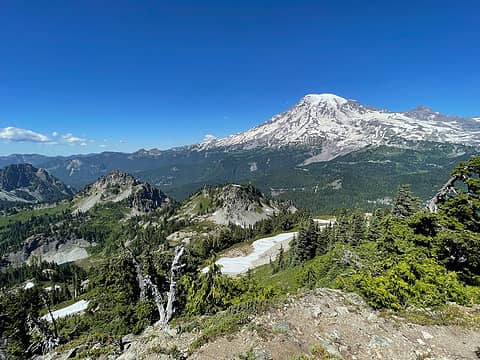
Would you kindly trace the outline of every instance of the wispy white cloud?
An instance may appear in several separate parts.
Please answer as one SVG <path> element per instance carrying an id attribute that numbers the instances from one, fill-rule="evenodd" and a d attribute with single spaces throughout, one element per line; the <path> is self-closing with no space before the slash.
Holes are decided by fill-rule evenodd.
<path id="1" fill-rule="evenodd" d="M 52 134 L 53 137 L 57 137 L 59 135 L 57 131 L 53 131 Z"/>
<path id="2" fill-rule="evenodd" d="M 83 138 L 77 137 L 70 133 L 63 135 L 62 138 L 63 141 L 73 145 L 76 144 L 80 144 L 85 143 L 86 146 L 86 143 L 87 139 Z"/>
<path id="3" fill-rule="evenodd" d="M 0 128 L 0 139 L 15 142 L 29 142 L 44 143 L 48 143 L 51 141 L 49 137 L 43 134 L 35 132 L 31 130 L 13 127 L 7 127 L 5 128 Z"/>

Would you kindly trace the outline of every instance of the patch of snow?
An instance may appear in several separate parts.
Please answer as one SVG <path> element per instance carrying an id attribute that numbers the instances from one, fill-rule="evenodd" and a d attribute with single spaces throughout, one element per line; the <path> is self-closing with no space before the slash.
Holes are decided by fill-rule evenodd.
<path id="1" fill-rule="evenodd" d="M 33 282 L 29 281 L 24 285 L 24 288 L 25 290 L 33 288 L 36 285 Z"/>
<path id="2" fill-rule="evenodd" d="M 324 93 L 326 94 L 310 94 L 306 95 L 303 99 L 313 105 L 318 105 L 322 103 L 332 107 L 335 107 L 339 105 L 342 105 L 348 102 L 348 100 L 339 96 L 332 94 Z"/>
<path id="3" fill-rule="evenodd" d="M 52 312 L 52 315 L 53 319 L 63 318 L 68 316 L 82 312 L 86 310 L 89 304 L 89 301 L 85 300 L 81 300 L 77 302 L 66 307 Z M 45 314 L 47 315 L 42 316 L 42 319 L 47 321 L 50 322 L 52 321 L 50 314 Z"/>
<path id="4" fill-rule="evenodd" d="M 236 275 L 246 272 L 248 269 L 268 263 L 270 261 L 270 257 L 274 258 L 282 245 L 285 250 L 288 250 L 288 244 L 298 232 L 290 232 L 288 233 L 283 233 L 275 236 L 263 238 L 255 241 L 252 244 L 253 251 L 249 254 L 245 256 L 235 257 L 223 257 L 216 261 L 217 265 L 221 265 L 221 271 L 223 274 Z M 204 273 L 208 272 L 208 267 L 201 270 Z"/>
<path id="5" fill-rule="evenodd" d="M 329 225 L 334 223 L 335 221 L 335 219 L 313 219 L 313 221 L 319 224 L 325 225 Z"/>
<path id="6" fill-rule="evenodd" d="M 273 236 L 262 238 L 253 242 L 252 245 L 253 251 L 246 256 L 230 257 L 223 257 L 216 261 L 216 264 L 221 265 L 221 271 L 223 274 L 236 275 L 244 273 L 249 269 L 257 267 L 268 263 L 276 257 L 281 247 L 286 251 L 289 249 L 290 242 L 299 232 L 289 232 L 287 233 L 283 233 Z M 335 219 L 314 219 L 314 221 L 324 226 L 328 225 L 335 221 Z M 207 266 L 200 271 L 203 273 L 209 272 Z"/>
<path id="7" fill-rule="evenodd" d="M 204 137 L 203 141 L 206 142 L 210 142 L 218 139 L 218 137 L 214 135 L 210 134 L 206 134 Z"/>

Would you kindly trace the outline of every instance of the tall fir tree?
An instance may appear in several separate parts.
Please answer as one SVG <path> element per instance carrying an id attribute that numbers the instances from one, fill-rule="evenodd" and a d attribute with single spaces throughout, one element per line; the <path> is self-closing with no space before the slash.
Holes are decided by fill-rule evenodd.
<path id="1" fill-rule="evenodd" d="M 404 184 L 405 185 L 400 185 L 395 196 L 392 209 L 392 215 L 397 217 L 404 218 L 408 217 L 412 215 L 416 212 L 420 210 L 421 200 L 414 196 L 412 191 L 410 185 Z"/>

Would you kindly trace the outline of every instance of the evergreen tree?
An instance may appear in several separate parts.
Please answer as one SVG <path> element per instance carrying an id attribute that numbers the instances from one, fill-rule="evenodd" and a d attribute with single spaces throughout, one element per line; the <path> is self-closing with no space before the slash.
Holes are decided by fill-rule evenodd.
<path id="1" fill-rule="evenodd" d="M 352 212 L 351 219 L 350 234 L 348 243 L 355 246 L 361 243 L 365 240 L 367 229 L 365 214 L 360 210 L 356 210 Z"/>
<path id="2" fill-rule="evenodd" d="M 272 263 L 273 271 L 273 273 L 277 273 L 278 271 L 283 270 L 286 266 L 285 253 L 282 245 L 279 250 L 279 252 L 274 263 Z"/>
<path id="3" fill-rule="evenodd" d="M 412 215 L 416 212 L 420 210 L 421 201 L 416 197 L 414 195 L 411 190 L 410 185 L 401 185 L 398 189 L 397 193 L 394 199 L 392 211 L 392 215 L 397 217 L 404 218 L 408 217 Z"/>
<path id="4" fill-rule="evenodd" d="M 292 263 L 295 265 L 303 264 L 305 262 L 311 259 L 315 256 L 317 244 L 317 239 L 318 235 L 317 226 L 311 219 L 307 224 L 301 227 L 298 234 L 298 238 L 296 240 L 293 244 L 292 250 L 293 256 Z"/>
<path id="5" fill-rule="evenodd" d="M 368 228 L 367 235 L 368 240 L 376 242 L 381 238 L 382 234 L 382 228 L 381 223 L 382 219 L 386 216 L 385 211 L 385 209 L 375 209 L 370 220 Z"/>
<path id="6" fill-rule="evenodd" d="M 329 251 L 331 245 L 330 232 L 330 226 L 329 224 L 326 228 L 321 231 L 318 232 L 317 239 L 316 251 L 316 255 L 322 255 Z"/>

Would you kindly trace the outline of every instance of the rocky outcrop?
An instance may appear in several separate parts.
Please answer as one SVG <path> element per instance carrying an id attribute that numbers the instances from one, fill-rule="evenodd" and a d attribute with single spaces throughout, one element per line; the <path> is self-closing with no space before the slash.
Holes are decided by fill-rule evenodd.
<path id="1" fill-rule="evenodd" d="M 147 183 L 143 183 L 133 192 L 129 199 L 130 206 L 135 209 L 141 212 L 149 212 L 154 210 L 169 202 L 169 200 L 164 193 L 155 187 Z"/>
<path id="2" fill-rule="evenodd" d="M 0 200 L 20 202 L 50 202 L 60 200 L 69 197 L 73 195 L 73 190 L 62 182 L 48 173 L 45 169 L 38 169 L 29 164 L 14 164 L 0 169 Z"/>
<path id="3" fill-rule="evenodd" d="M 252 225 L 261 220 L 265 219 L 279 211 L 280 204 L 267 198 L 257 189 L 250 185 L 227 184 L 223 186 L 210 187 L 206 187 L 187 200 L 181 209 L 180 213 L 191 220 L 199 219 L 204 220 L 208 220 L 221 225 L 233 224 L 241 226 L 247 226 Z"/>
<path id="4" fill-rule="evenodd" d="M 56 235 L 49 236 L 45 234 L 41 233 L 33 235 L 26 239 L 22 249 L 8 255 L 3 259 L 2 266 L 19 266 L 26 262 L 30 261 L 34 258 L 49 262 L 53 262 L 60 264 L 75 261 L 90 257 L 87 250 L 92 244 L 85 240 L 72 237 L 67 238 Z"/>
<path id="5" fill-rule="evenodd" d="M 141 182 L 129 174 L 116 170 L 100 178 L 94 183 L 88 186 L 74 197 L 74 205 L 75 211 L 81 212 L 85 212 L 98 204 L 109 202 L 118 202 L 125 201 L 128 207 L 131 207 L 135 213 L 144 213 L 152 211 L 171 202 L 165 194 L 155 187 L 147 183 Z"/>
<path id="6" fill-rule="evenodd" d="M 247 324 L 234 333 L 214 338 L 198 349 L 192 350 L 191 344 L 206 335 L 201 332 L 190 332 L 176 333 L 173 329 L 168 332 L 150 328 L 143 334 L 130 343 L 128 348 L 118 359 L 131 359 L 170 358 L 166 355 L 169 349 L 176 348 L 178 353 L 187 354 L 190 350 L 189 359 L 220 359 L 253 358 L 246 355 L 261 359 L 285 359 L 298 358 L 302 355 L 312 355 L 313 350 L 324 356 L 320 358 L 370 360 L 374 359 L 394 359 L 398 360 L 423 359 L 475 359 L 480 341 L 480 333 L 478 329 L 478 309 L 468 308 L 452 305 L 454 316 L 449 324 L 441 324 L 442 314 L 429 313 L 431 321 L 428 325 L 415 323 L 397 314 L 386 314 L 373 310 L 358 295 L 330 289 L 317 289 L 301 296 L 290 296 L 284 304 L 279 304 L 259 315 L 252 315 Z M 165 349 L 164 355 L 159 355 L 158 349 Z"/>

